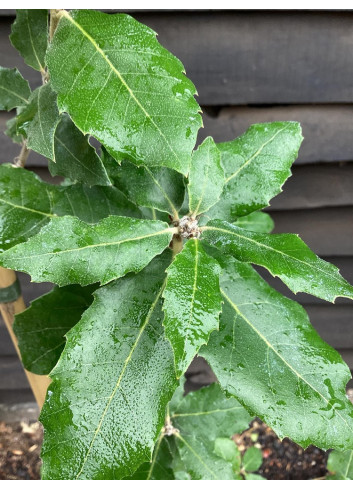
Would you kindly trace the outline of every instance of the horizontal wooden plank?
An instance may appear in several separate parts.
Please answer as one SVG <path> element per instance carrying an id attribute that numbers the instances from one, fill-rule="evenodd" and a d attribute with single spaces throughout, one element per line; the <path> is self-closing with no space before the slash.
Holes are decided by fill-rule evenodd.
<path id="1" fill-rule="evenodd" d="M 21 363 L 16 355 L 9 357 L 2 357 L 0 364 L 0 391 L 5 390 L 24 389 L 28 387 L 28 382 Z"/>
<path id="2" fill-rule="evenodd" d="M 334 164 L 294 165 L 292 169 L 292 175 L 287 181 L 283 187 L 283 192 L 281 193 L 271 201 L 271 210 L 284 210 L 303 209 L 327 207 L 349 206 L 353 205 L 353 163 L 342 163 L 340 164 Z"/>
<path id="3" fill-rule="evenodd" d="M 211 135 L 218 142 L 231 140 L 243 133 L 252 123 L 269 122 L 279 120 L 298 120 L 303 126 L 304 140 L 300 149 L 298 158 L 295 164 L 310 163 L 322 163 L 348 161 L 353 161 L 352 125 L 353 115 L 353 106 L 341 105 L 326 106 L 322 105 L 312 106 L 293 106 L 264 108 L 242 107 L 235 107 L 222 109 L 217 117 L 212 117 L 204 111 L 203 118 L 205 127 L 200 130 L 198 140 L 199 144 L 206 136 Z M 15 144 L 3 133 L 6 129 L 6 121 L 14 116 L 14 112 L 8 113 L 0 111 L 0 136 L 1 162 L 12 161 L 18 154 L 20 149 L 19 145 Z M 28 160 L 28 166 L 47 166 L 47 160 L 43 157 L 32 152 Z"/>
<path id="4" fill-rule="evenodd" d="M 202 105 L 296 103 L 353 102 L 353 12 L 305 12 L 257 11 L 251 12 L 230 10 L 225 12 L 159 12 L 153 11 L 134 14 L 135 18 L 153 28 L 159 35 L 160 42 L 183 61 L 188 75 L 194 82 L 200 95 L 199 100 Z M 11 18 L 2 17 L 0 21 L 0 57 L 3 66 L 18 66 L 34 85 L 40 82 L 37 74 L 19 62 L 19 57 L 8 41 Z"/>
<path id="5" fill-rule="evenodd" d="M 353 207 L 341 207 L 336 208 L 284 211 L 273 211 L 269 212 L 274 219 L 275 223 L 275 233 L 297 233 L 308 244 L 315 253 L 322 256 L 353 256 Z"/>
<path id="6" fill-rule="evenodd" d="M 299 155 L 296 163 L 327 162 L 349 161 L 353 160 L 352 126 L 353 116 L 353 105 L 310 105 L 296 106 L 264 107 L 260 108 L 250 107 L 231 107 L 222 109 L 215 118 L 206 113 L 203 115 L 204 127 L 199 134 L 200 141 L 205 137 L 211 135 L 218 142 L 231 140 L 245 132 L 250 125 L 257 123 L 279 121 L 298 121 L 302 124 L 304 140 L 299 151 Z"/>

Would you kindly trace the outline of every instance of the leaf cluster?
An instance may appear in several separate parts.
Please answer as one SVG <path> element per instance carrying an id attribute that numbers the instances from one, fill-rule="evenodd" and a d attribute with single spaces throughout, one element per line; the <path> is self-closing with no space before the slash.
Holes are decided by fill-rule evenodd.
<path id="1" fill-rule="evenodd" d="M 154 31 L 125 14 L 110 15 L 90 10 L 52 12 L 49 40 L 47 12 L 19 10 L 10 39 L 29 65 L 42 73 L 43 85 L 33 91 L 17 70 L 0 68 L 0 109 L 16 109 L 16 116 L 9 121 L 7 133 L 16 142 L 48 158 L 50 174 L 65 178 L 60 185 L 49 185 L 27 170 L 10 164 L 0 166 L 0 265 L 29 273 L 35 282 L 50 281 L 58 286 L 16 318 L 15 328 L 25 368 L 39 374 L 49 374 L 52 380 L 40 418 L 44 426 L 43 477 L 49 479 L 105 479 L 140 478 L 219 479 L 254 478 L 261 461 L 257 450 L 249 450 L 242 459 L 230 437 L 235 431 L 244 429 L 254 414 L 269 424 L 281 438 L 287 436 L 304 447 L 314 444 L 322 449 L 353 450 L 353 407 L 344 392 L 351 373 L 339 355 L 317 335 L 302 307 L 273 290 L 251 266 L 260 265 L 279 278 L 294 292 L 305 292 L 333 303 L 337 297 L 353 298 L 353 287 L 344 280 L 336 267 L 318 258 L 296 234 L 270 234 L 274 223 L 263 210 L 282 189 L 303 139 L 298 122 L 277 122 L 254 125 L 233 141 L 216 144 L 210 136 L 194 149 L 202 119 L 193 83 L 186 77 L 182 63 L 158 43 Z M 197 354 L 208 360 L 220 383 L 183 398 L 179 381 Z"/>

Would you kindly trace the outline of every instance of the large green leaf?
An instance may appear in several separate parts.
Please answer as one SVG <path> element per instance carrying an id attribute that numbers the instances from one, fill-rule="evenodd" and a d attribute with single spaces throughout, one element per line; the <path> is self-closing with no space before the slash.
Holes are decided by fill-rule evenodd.
<path id="1" fill-rule="evenodd" d="M 338 480 L 353 480 L 353 450 L 348 450 L 343 452 L 339 452 L 334 450 L 329 455 L 327 463 L 327 469 L 334 474 L 332 478 Z"/>
<path id="2" fill-rule="evenodd" d="M 167 166 L 187 175 L 192 151 L 201 122 L 198 105 L 193 96 L 196 92 L 194 85 L 183 74 L 184 69 L 182 63 L 159 44 L 153 31 L 125 14 L 110 15 L 90 10 L 64 12 L 47 53 L 47 62 L 53 87 L 58 93 L 58 103 L 61 111 L 67 111 L 79 129 L 96 137 L 117 160 L 128 159 L 139 165 L 154 166 Z"/>
<path id="3" fill-rule="evenodd" d="M 17 69 L 4 68 L 0 66 L 0 110 L 6 110 L 8 111 L 16 107 L 25 105 L 28 103 L 31 92 L 28 82 L 24 79 Z"/>
<path id="4" fill-rule="evenodd" d="M 52 90 L 50 82 L 36 89 L 30 97 L 28 105 L 17 117 L 18 131 L 27 138 L 27 147 L 52 160 L 54 159 L 54 136 L 57 125 L 59 121 L 59 114 L 56 99 L 56 93 Z"/>
<path id="5" fill-rule="evenodd" d="M 29 66 L 43 73 L 45 72 L 45 55 L 47 47 L 48 37 L 48 11 L 45 9 L 16 9 L 16 20 L 12 25 L 10 39 L 11 43 L 19 52 Z"/>
<path id="6" fill-rule="evenodd" d="M 184 179 L 182 175 L 171 169 L 163 167 L 159 168 L 150 168 L 143 166 L 139 167 L 125 160 L 119 166 L 116 162 L 115 168 L 111 172 L 113 180 L 117 187 L 122 190 L 129 199 L 137 205 L 157 209 L 163 212 L 168 212 L 175 220 L 178 219 L 178 210 L 183 203 L 185 191 Z"/>
<path id="7" fill-rule="evenodd" d="M 110 215 L 124 215 L 132 217 L 142 217 L 141 212 L 131 203 L 125 197 L 121 192 L 114 188 L 106 187 L 94 187 L 90 188 L 79 185 L 64 187 L 54 186 L 42 181 L 33 173 L 22 168 L 15 168 L 11 165 L 3 164 L 0 167 L 0 250 L 3 251 L 25 240 L 34 235 L 53 217 L 67 215 L 73 215 L 88 223 L 94 223 Z"/>
<path id="8" fill-rule="evenodd" d="M 218 329 L 219 315 L 221 311 L 221 297 L 219 289 L 219 278 L 220 268 L 217 262 L 205 252 L 199 240 L 191 238 L 184 246 L 181 252 L 177 255 L 167 271 L 167 283 L 163 293 L 164 303 L 163 307 L 164 313 L 164 324 L 166 335 L 173 347 L 177 374 L 178 378 L 182 375 L 189 365 L 201 346 L 207 342 L 210 334 L 213 330 Z"/>
<path id="9" fill-rule="evenodd" d="M 162 257 L 158 257 L 142 272 L 137 275 L 130 275 L 98 290 L 93 304 L 84 314 L 81 320 L 67 335 L 67 344 L 57 365 L 51 374 L 52 382 L 40 418 L 45 430 L 45 438 L 41 456 L 43 460 L 42 478 L 47 479 L 120 479 L 133 473 L 140 464 L 151 459 L 153 447 L 163 424 L 166 407 L 176 387 L 173 354 L 169 343 L 164 337 L 161 321 L 161 294 L 164 282 L 164 271 L 171 258 L 168 250 Z"/>
<path id="10" fill-rule="evenodd" d="M 32 275 L 32 280 L 37 282 L 50 281 L 60 285 L 75 284 L 86 285 L 97 282 L 105 284 L 130 272 L 138 272 L 167 247 L 172 237 L 174 230 L 161 221 L 142 220 L 126 217 L 110 216 L 93 225 L 87 224 L 75 217 L 66 216 L 54 218 L 34 236 L 27 241 L 11 248 L 0 255 L 0 261 L 3 266 L 16 270 L 24 271 Z"/>
<path id="11" fill-rule="evenodd" d="M 195 480 L 231 480 L 237 478 L 233 467 L 233 463 L 223 459 L 215 453 L 215 442 L 218 437 L 229 437 L 235 433 L 244 431 L 248 426 L 252 418 L 242 406 L 234 399 L 226 397 L 217 383 L 185 396 L 177 406 L 170 405 L 170 420 L 173 427 L 180 431 L 175 433 L 177 447 L 184 472 L 189 475 L 191 479 Z"/>
<path id="12" fill-rule="evenodd" d="M 317 257 L 297 235 L 291 234 L 284 234 L 272 235 L 247 231 L 235 225 L 218 220 L 208 222 L 203 229 L 203 237 L 211 244 L 241 261 L 253 263 L 267 268 L 273 276 L 278 276 L 294 293 L 305 292 L 334 303 L 336 297 L 345 297 L 353 299 L 353 286 L 344 280 L 335 266 Z"/>
<path id="13" fill-rule="evenodd" d="M 221 153 L 221 161 L 225 171 L 226 181 L 220 201 L 210 212 L 211 217 L 231 221 L 240 216 L 246 215 L 259 209 L 266 207 L 271 199 L 282 191 L 282 186 L 291 174 L 290 167 L 297 157 L 298 152 L 302 139 L 300 124 L 296 122 L 273 122 L 253 125 L 241 136 L 233 141 L 216 144 Z"/>
<path id="14" fill-rule="evenodd" d="M 76 127 L 67 114 L 63 114 L 55 132 L 54 139 L 54 145 L 55 161 L 49 162 L 49 169 L 52 175 L 59 175 L 67 177 L 72 181 L 80 183 L 89 186 L 99 185 L 106 186 L 112 185 L 107 174 L 107 172 L 101 160 L 94 149 L 89 143 L 88 138 L 81 133 Z"/>
<path id="15" fill-rule="evenodd" d="M 219 332 L 212 333 L 208 344 L 200 349 L 200 354 L 207 360 L 225 391 L 233 395 L 255 415 L 259 416 L 274 429 L 280 438 L 288 437 L 304 447 L 313 444 L 323 449 L 334 448 L 341 449 L 353 447 L 353 406 L 346 396 L 345 387 L 350 377 L 350 371 L 338 353 L 321 339 L 312 327 L 304 310 L 300 305 L 284 297 L 273 289 L 248 265 L 220 257 L 223 268 L 221 287 L 224 303 Z"/>
<path id="16" fill-rule="evenodd" d="M 22 363 L 27 370 L 40 375 L 47 375 L 55 366 L 65 345 L 65 335 L 80 319 L 82 314 L 91 304 L 93 300 L 92 294 L 97 287 L 93 285 L 85 287 L 81 287 L 77 285 L 71 285 L 61 288 L 55 287 L 53 290 L 32 302 L 30 307 L 23 312 L 15 316 L 14 331 L 19 343 L 19 347 L 21 354 Z"/>
<path id="17" fill-rule="evenodd" d="M 224 171 L 221 164 L 220 157 L 220 153 L 212 138 L 208 136 L 193 154 L 190 168 L 188 188 L 189 202 L 189 208 L 191 213 L 195 217 L 205 212 L 213 206 L 219 200 L 224 184 Z"/>

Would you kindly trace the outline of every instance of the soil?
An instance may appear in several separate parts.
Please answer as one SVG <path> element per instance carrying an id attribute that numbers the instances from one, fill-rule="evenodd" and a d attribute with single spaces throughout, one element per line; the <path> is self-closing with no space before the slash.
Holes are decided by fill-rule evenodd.
<path id="1" fill-rule="evenodd" d="M 290 440 L 286 438 L 281 442 L 272 430 L 258 419 L 255 419 L 251 424 L 249 429 L 240 435 L 236 434 L 233 438 L 239 449 L 244 453 L 248 447 L 255 446 L 262 450 L 263 464 L 257 473 L 268 480 L 294 480 L 325 479 L 327 472 L 326 465 L 328 453 L 321 450 L 311 445 L 305 450 L 300 447 Z"/>
<path id="2" fill-rule="evenodd" d="M 252 422 L 250 429 L 239 435 L 234 435 L 234 440 L 242 452 L 254 445 L 262 449 L 263 463 L 258 473 L 267 479 L 279 480 L 288 479 L 297 479 L 302 480 L 320 478 L 325 478 L 327 454 L 315 447 L 310 447 L 305 451 L 297 445 L 286 438 L 281 442 L 271 429 L 257 419 Z M 6 424 L 0 422 L 0 480 L 23 480 L 40 479 L 40 448 L 42 440 L 42 429 L 40 423 L 27 424 L 23 422 Z"/>

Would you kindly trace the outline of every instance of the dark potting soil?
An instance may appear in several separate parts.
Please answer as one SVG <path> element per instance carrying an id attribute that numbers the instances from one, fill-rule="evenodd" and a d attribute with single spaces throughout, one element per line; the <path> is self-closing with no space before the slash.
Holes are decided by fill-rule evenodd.
<path id="1" fill-rule="evenodd" d="M 281 442 L 271 429 L 259 420 L 254 420 L 249 429 L 240 435 L 236 434 L 233 439 L 243 453 L 249 447 L 254 445 L 262 450 L 263 458 L 263 463 L 258 473 L 268 479 L 307 479 L 324 478 L 326 473 L 326 466 L 327 454 L 314 446 L 304 450 L 294 443 L 286 439 Z M 42 438 L 42 428 L 40 423 L 27 424 L 23 422 L 7 424 L 0 422 L 0 480 L 20 480 L 39 479 L 41 462 L 39 457 Z"/>

